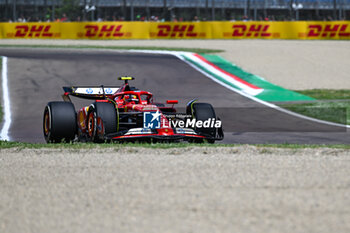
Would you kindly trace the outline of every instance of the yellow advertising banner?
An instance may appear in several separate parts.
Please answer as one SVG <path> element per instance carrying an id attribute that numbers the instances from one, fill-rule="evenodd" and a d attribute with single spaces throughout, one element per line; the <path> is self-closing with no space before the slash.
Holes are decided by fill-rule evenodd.
<path id="1" fill-rule="evenodd" d="M 232 22 L 228 21 L 215 21 L 213 22 L 81 22 L 64 22 L 42 23 L 0 23 L 0 39 L 96 39 L 94 40 L 103 39 L 174 39 L 329 39 L 333 39 L 350 40 L 350 21 L 332 21 L 328 22 L 312 21 L 282 22 L 248 21 L 250 22 L 236 21 Z"/>

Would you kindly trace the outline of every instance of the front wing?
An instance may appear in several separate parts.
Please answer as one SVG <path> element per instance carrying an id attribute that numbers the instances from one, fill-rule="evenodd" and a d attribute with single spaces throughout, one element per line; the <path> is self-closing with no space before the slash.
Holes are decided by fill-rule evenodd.
<path id="1" fill-rule="evenodd" d="M 105 135 L 103 139 L 110 140 L 127 140 L 132 141 L 145 140 L 168 141 L 178 141 L 185 140 L 183 141 L 198 140 L 222 140 L 224 135 L 218 135 L 215 137 L 210 136 L 201 134 L 192 129 L 188 128 L 176 128 L 172 129 L 169 133 L 164 133 L 164 131 L 160 132 L 154 129 L 134 128 L 131 129 L 115 133 Z"/>

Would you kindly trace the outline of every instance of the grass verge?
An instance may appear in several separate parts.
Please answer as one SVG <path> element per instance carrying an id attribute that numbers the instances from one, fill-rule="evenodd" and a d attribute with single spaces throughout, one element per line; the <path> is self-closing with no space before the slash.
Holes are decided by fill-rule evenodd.
<path id="1" fill-rule="evenodd" d="M 53 149 L 95 149 L 112 148 L 135 147 L 159 149 L 183 148 L 192 147 L 237 147 L 245 144 L 209 144 L 205 143 L 201 144 L 183 143 L 133 143 L 107 143 L 103 144 L 83 143 L 62 143 L 54 144 L 34 143 L 12 142 L 4 141 L 0 141 L 0 149 L 12 148 L 23 149 L 40 149 L 44 148 Z M 305 144 L 254 144 L 249 146 L 255 146 L 259 148 L 271 148 L 294 149 L 317 148 L 349 149 L 350 149 L 350 144 L 348 145 L 341 144 L 329 145 Z"/>
<path id="2" fill-rule="evenodd" d="M 224 50 L 205 49 L 199 48 L 181 48 L 167 47 L 137 46 L 101 46 L 79 45 L 10 45 L 2 44 L 0 47 L 14 47 L 19 48 L 17 47 L 24 48 L 59 48 L 80 49 L 105 49 L 126 50 L 153 50 L 174 51 L 181 51 L 185 52 L 202 53 L 217 53 L 224 52 Z"/>
<path id="3" fill-rule="evenodd" d="M 322 120 L 343 124 L 350 124 L 350 100 L 345 102 L 318 102 L 314 103 L 294 104 L 287 104 L 279 105 L 282 107 L 297 113 L 304 115 Z"/>
<path id="4" fill-rule="evenodd" d="M 346 90 L 344 89 L 340 90 L 324 89 L 312 89 L 310 90 L 302 90 L 294 91 L 311 97 L 312 97 L 319 100 L 324 100 L 345 99 L 349 99 L 350 101 L 350 90 Z"/>
<path id="5" fill-rule="evenodd" d="M 311 90 L 296 91 L 302 94 L 309 96 L 322 101 L 312 103 L 308 103 L 280 104 L 279 106 L 300 114 L 315 118 L 322 120 L 343 124 L 350 124 L 350 90 L 343 90 L 321 89 L 313 89 Z"/>

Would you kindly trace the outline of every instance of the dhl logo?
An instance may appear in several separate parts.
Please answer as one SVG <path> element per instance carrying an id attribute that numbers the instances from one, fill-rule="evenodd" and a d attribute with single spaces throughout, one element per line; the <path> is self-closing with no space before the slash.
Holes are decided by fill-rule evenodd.
<path id="1" fill-rule="evenodd" d="M 347 30 L 348 24 L 327 24 L 325 25 L 310 25 L 308 26 L 308 30 L 307 37 L 337 37 L 335 36 L 344 37 L 350 37 L 350 32 L 348 31 Z"/>
<path id="2" fill-rule="evenodd" d="M 55 33 L 50 32 L 51 26 L 52 25 L 30 25 L 32 26 L 26 25 L 19 25 L 15 27 L 15 30 L 14 37 L 20 38 L 29 37 L 53 37 L 58 37 L 59 35 L 59 33 L 53 34 Z"/>
<path id="3" fill-rule="evenodd" d="M 239 25 L 239 24 L 232 26 L 233 30 L 232 37 L 268 37 L 272 36 L 272 33 L 269 33 L 268 30 L 270 26 L 271 25 L 253 24 L 249 26 L 244 24 Z"/>
<path id="4" fill-rule="evenodd" d="M 95 25 L 86 25 L 84 29 L 85 29 L 84 37 L 120 37 L 127 36 L 127 34 L 122 32 L 121 31 L 123 25 L 101 25 L 103 26 Z"/>
<path id="5" fill-rule="evenodd" d="M 350 39 L 350 23 L 345 21 L 340 21 L 336 22 L 312 22 L 308 23 L 302 22 L 289 22 L 285 24 L 278 22 L 249 22 L 245 23 L 241 22 L 231 23 L 224 22 L 221 24 L 216 23 L 212 25 L 206 21 L 205 24 L 188 22 L 184 23 L 172 23 L 146 24 L 140 28 L 139 24 L 135 27 L 131 24 L 126 24 L 122 22 L 112 23 L 102 22 L 104 23 L 73 23 L 65 24 L 63 23 L 59 25 L 55 23 L 4 23 L 0 24 L 0 38 L 49 38 L 80 39 L 84 38 L 91 39 L 113 39 L 136 38 L 154 39 L 157 38 L 161 39 L 172 38 L 209 38 L 216 39 L 223 38 L 228 39 L 237 38 L 265 38 L 272 39 L 276 38 L 289 39 Z"/>
<path id="6" fill-rule="evenodd" d="M 174 38 L 175 37 L 197 37 L 198 35 L 199 34 L 194 32 L 195 25 L 192 24 L 188 25 L 174 24 L 176 25 L 158 25 L 157 29 L 158 29 L 157 37 L 170 37 Z"/>

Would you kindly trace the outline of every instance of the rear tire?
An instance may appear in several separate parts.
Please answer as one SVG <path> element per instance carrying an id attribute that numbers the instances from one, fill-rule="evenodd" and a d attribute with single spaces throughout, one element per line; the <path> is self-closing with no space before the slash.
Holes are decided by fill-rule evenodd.
<path id="1" fill-rule="evenodd" d="M 105 135 L 111 133 L 117 132 L 117 116 L 116 112 L 115 107 L 116 106 L 111 103 L 100 102 L 96 102 L 90 106 L 88 113 L 87 123 L 88 131 L 88 136 L 92 142 L 104 142 L 105 140 L 97 135 L 97 119 L 99 116 L 102 120 L 104 128 L 104 133 Z"/>
<path id="2" fill-rule="evenodd" d="M 77 131 L 76 114 L 75 109 L 73 104 L 69 102 L 49 102 L 45 108 L 44 112 L 43 121 L 43 131 L 46 142 L 50 143 L 71 142 L 75 137 Z"/>

